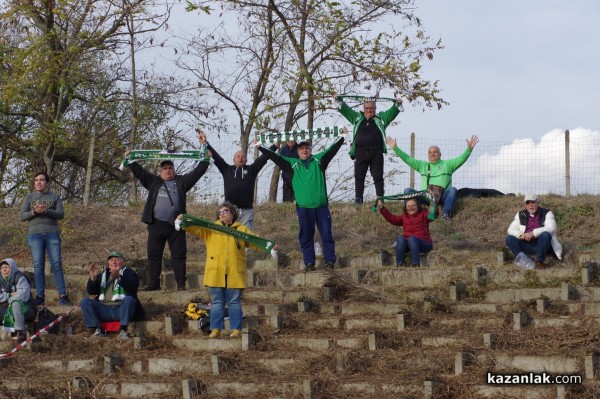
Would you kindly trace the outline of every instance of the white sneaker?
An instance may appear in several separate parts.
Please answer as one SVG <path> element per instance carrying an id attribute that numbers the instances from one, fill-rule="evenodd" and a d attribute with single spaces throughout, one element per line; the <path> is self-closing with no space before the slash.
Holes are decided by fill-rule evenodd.
<path id="1" fill-rule="evenodd" d="M 130 340 L 130 338 L 125 330 L 120 330 L 118 335 L 118 339 L 123 340 Z"/>

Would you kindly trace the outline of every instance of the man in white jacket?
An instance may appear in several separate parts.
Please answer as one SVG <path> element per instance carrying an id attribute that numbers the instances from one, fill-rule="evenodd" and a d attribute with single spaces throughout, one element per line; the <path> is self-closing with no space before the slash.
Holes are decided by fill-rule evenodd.
<path id="1" fill-rule="evenodd" d="M 562 251 L 562 247 L 556 237 L 557 226 L 554 215 L 549 209 L 540 207 L 538 196 L 529 194 L 524 199 L 526 208 L 518 212 L 509 227 L 505 242 L 515 257 L 521 252 L 528 254 L 535 254 L 535 269 L 545 269 L 544 262 L 545 256 L 553 252 L 559 260 L 561 259 Z"/>

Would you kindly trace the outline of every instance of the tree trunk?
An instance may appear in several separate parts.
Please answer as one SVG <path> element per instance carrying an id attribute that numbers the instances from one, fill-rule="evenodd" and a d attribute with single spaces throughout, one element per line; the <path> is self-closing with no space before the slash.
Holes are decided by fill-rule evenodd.
<path id="1" fill-rule="evenodd" d="M 86 171 L 85 184 L 84 189 L 83 204 L 84 208 L 87 208 L 89 202 L 90 192 L 91 179 L 93 163 L 95 146 L 95 132 L 92 131 L 90 135 L 90 140 L 89 144 L 88 157 Z"/>

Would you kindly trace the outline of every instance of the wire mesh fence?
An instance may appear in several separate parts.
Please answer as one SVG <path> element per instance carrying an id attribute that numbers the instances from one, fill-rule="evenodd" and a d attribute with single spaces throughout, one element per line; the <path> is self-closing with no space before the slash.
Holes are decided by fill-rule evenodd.
<path id="1" fill-rule="evenodd" d="M 483 140 L 478 143 L 467 162 L 453 174 L 452 186 L 459 187 L 495 189 L 504 193 L 522 194 L 527 193 L 567 195 L 588 194 L 598 194 L 600 190 L 600 176 L 596 171 L 600 169 L 600 133 L 584 129 L 575 129 L 568 133 L 557 129 L 546 134 L 538 141 L 530 139 L 520 139 L 509 142 Z M 354 175 L 353 162 L 348 155 L 349 145 L 344 145 L 330 164 L 326 172 L 329 197 L 331 201 L 352 201 L 354 197 Z M 398 194 L 410 185 L 410 169 L 391 149 L 385 157 L 385 194 Z M 414 135 L 414 158 L 426 160 L 428 148 L 432 145 L 439 146 L 444 160 L 458 157 L 466 148 L 466 140 L 421 137 Z M 222 176 L 212 165 L 197 189 L 198 201 L 219 202 L 223 197 Z M 258 176 L 256 202 L 261 203 L 268 201 L 269 191 L 274 165 L 269 161 Z M 228 163 L 233 163 L 233 155 L 238 149 L 238 143 L 223 137 L 220 141 L 210 143 Z M 367 173 L 364 200 L 376 199 L 372 177 Z M 397 146 L 410 154 L 411 138 L 406 136 L 397 138 Z M 314 143 L 313 153 L 320 152 L 331 144 L 333 140 L 323 139 Z M 259 152 L 251 150 L 248 155 L 248 163 L 252 163 Z M 282 200 L 281 188 L 282 183 L 280 178 L 278 187 L 277 202 Z M 421 178 L 417 174 L 414 178 L 416 189 L 420 188 Z M 180 174 L 190 165 L 181 165 Z"/>

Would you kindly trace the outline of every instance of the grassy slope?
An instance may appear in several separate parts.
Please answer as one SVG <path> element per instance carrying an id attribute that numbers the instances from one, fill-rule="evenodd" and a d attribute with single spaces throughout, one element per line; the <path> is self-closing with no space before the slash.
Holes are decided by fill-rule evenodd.
<path id="1" fill-rule="evenodd" d="M 66 206 L 66 219 L 62 222 L 63 256 L 65 266 L 73 271 L 85 269 L 88 262 L 103 259 L 108 250 L 121 249 L 132 259 L 145 259 L 146 226 L 140 222 L 141 206 L 125 207 L 92 207 L 85 209 L 79 206 Z M 455 217 L 449 222 L 438 220 L 431 225 L 434 242 L 434 252 L 439 262 L 450 265 L 469 257 L 474 262 L 494 262 L 495 252 L 501 248 L 508 225 L 518 210 L 522 208 L 522 198 L 504 197 L 487 199 L 459 199 Z M 390 245 L 400 230 L 386 222 L 380 215 L 370 211 L 370 204 L 359 207 L 343 203 L 332 203 L 331 207 L 334 234 L 338 255 L 365 255 L 384 249 L 391 250 Z M 590 249 L 600 249 L 600 203 L 596 196 L 584 195 L 570 198 L 547 196 L 541 197 L 542 205 L 550 208 L 556 215 L 559 227 L 559 239 L 566 248 L 566 264 L 573 263 L 579 250 Z M 260 235 L 274 239 L 280 244 L 280 250 L 294 257 L 300 257 L 297 239 L 298 229 L 295 208 L 290 204 L 267 204 L 256 207 L 255 232 Z M 18 209 L 0 209 L 0 256 L 15 258 L 23 268 L 31 268 L 31 263 L 26 244 L 26 224 L 18 220 Z M 191 235 L 188 239 L 188 258 L 192 261 L 202 260 L 204 253 L 204 245 Z M 188 211 L 194 215 L 210 218 L 214 217 L 215 205 L 191 205 Z M 391 212 L 400 212 L 400 203 L 390 203 Z"/>

